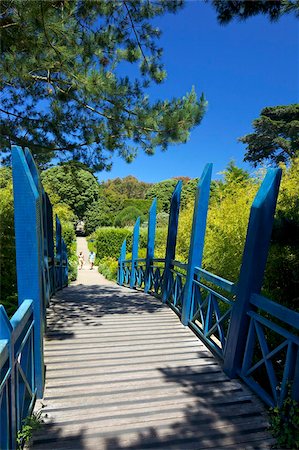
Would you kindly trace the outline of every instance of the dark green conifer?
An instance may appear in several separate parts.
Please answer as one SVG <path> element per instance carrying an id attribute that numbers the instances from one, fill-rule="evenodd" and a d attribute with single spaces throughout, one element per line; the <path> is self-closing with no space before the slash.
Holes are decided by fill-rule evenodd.
<path id="1" fill-rule="evenodd" d="M 0 84 L 2 93 L 0 110 L 1 124 L 0 147 L 8 152 L 12 143 L 29 147 L 41 165 L 45 165 L 54 157 L 79 160 L 98 170 L 110 167 L 111 155 L 115 152 L 128 161 L 133 160 L 139 147 L 148 154 L 153 154 L 156 148 L 166 149 L 169 144 L 186 142 L 191 129 L 202 120 L 206 103 L 203 96 L 198 100 L 194 88 L 182 98 L 152 102 L 147 95 L 147 89 L 152 82 L 161 83 L 167 76 L 161 61 L 162 49 L 156 45 L 161 31 L 153 25 L 153 18 L 168 12 L 174 13 L 183 5 L 181 0 L 167 2 L 160 0 L 153 2 L 142 0 L 119 1 L 115 0 L 2 0 L 0 6 L 1 51 Z M 128 63 L 137 65 L 134 76 L 132 69 L 128 70 Z"/>

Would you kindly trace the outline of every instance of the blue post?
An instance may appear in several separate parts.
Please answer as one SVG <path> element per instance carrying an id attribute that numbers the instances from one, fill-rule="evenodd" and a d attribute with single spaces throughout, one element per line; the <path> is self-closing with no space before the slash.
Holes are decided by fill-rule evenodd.
<path id="1" fill-rule="evenodd" d="M 64 240 L 62 237 L 61 242 L 61 249 L 62 273 L 62 288 L 67 286 L 68 284 L 68 267 L 67 252 L 67 248 Z"/>
<path id="2" fill-rule="evenodd" d="M 191 235 L 189 251 L 187 272 L 182 309 L 182 315 L 181 320 L 184 325 L 187 325 L 191 317 L 192 292 L 194 272 L 195 267 L 201 267 L 203 254 L 207 218 L 212 170 L 212 163 L 206 165 L 203 172 L 197 187 L 196 197 L 194 204 L 194 209 Z"/>
<path id="3" fill-rule="evenodd" d="M 9 320 L 4 307 L 0 304 L 0 340 L 4 340 L 7 341 L 9 349 L 9 367 L 7 367 L 7 373 L 10 369 L 10 375 L 7 381 L 7 385 L 2 388 L 5 390 L 2 394 L 2 398 L 0 402 L 1 407 L 0 412 L 1 429 L 0 438 L 0 449 L 16 449 L 16 408 L 15 403 L 16 401 L 15 396 L 17 387 L 15 381 L 14 358 L 14 349 L 12 339 L 12 326 Z"/>
<path id="4" fill-rule="evenodd" d="M 56 216 L 56 263 L 56 267 L 55 272 L 56 270 L 56 276 L 57 288 L 58 290 L 62 289 L 62 273 L 63 269 L 62 264 L 62 233 L 61 224 L 59 219 L 57 215 Z"/>
<path id="5" fill-rule="evenodd" d="M 121 287 L 123 285 L 124 281 L 124 273 L 123 262 L 125 261 L 126 257 L 126 238 L 123 242 L 121 249 L 119 261 L 118 279 L 118 283 Z"/>
<path id="6" fill-rule="evenodd" d="M 47 217 L 47 230 L 48 252 L 48 264 L 49 268 L 50 290 L 50 297 L 55 293 L 55 264 L 54 241 L 53 218 L 53 211 L 51 203 L 47 193 L 45 193 L 45 197 Z"/>
<path id="7" fill-rule="evenodd" d="M 281 169 L 269 169 L 267 173 L 252 205 L 250 215 L 239 280 L 237 290 L 236 300 L 233 306 L 228 335 L 227 342 L 224 354 L 224 370 L 230 377 L 234 377 L 240 369 L 245 347 L 249 323 L 247 312 L 250 308 L 250 298 L 252 293 L 260 293 L 261 289 L 266 265 L 272 230 L 277 199 L 281 177 Z"/>
<path id="8" fill-rule="evenodd" d="M 40 201 L 40 221 L 39 225 L 40 231 L 41 260 L 40 264 L 43 290 L 43 309 L 44 317 L 46 312 L 45 307 L 48 301 L 47 297 L 46 284 L 46 278 L 45 255 L 45 249 L 44 214 L 44 190 L 42 186 L 39 173 L 36 165 L 32 155 L 28 148 L 24 148 L 24 153 L 25 159 L 30 172 L 34 183 L 38 192 Z"/>
<path id="9" fill-rule="evenodd" d="M 155 198 L 152 203 L 149 213 L 148 230 L 147 246 L 146 263 L 145 282 L 144 291 L 147 292 L 151 289 L 151 267 L 153 262 L 154 254 L 155 239 L 156 221 L 157 203 L 157 199 Z"/>
<path id="10" fill-rule="evenodd" d="M 182 181 L 180 180 L 177 184 L 172 195 L 170 209 L 167 242 L 165 258 L 165 263 L 163 280 L 162 293 L 162 300 L 165 304 L 169 296 L 169 291 L 170 287 L 169 284 L 171 273 L 171 261 L 175 259 L 176 241 L 177 237 L 178 223 L 180 204 L 181 191 L 182 187 Z"/>
<path id="11" fill-rule="evenodd" d="M 14 209 L 16 253 L 18 296 L 19 305 L 27 298 L 33 299 L 34 325 L 34 356 L 37 397 L 41 398 L 43 394 L 44 384 L 44 353 L 43 348 L 44 320 L 44 285 L 43 281 L 44 273 L 43 263 L 44 259 L 43 246 L 42 213 L 41 197 L 37 187 L 37 170 L 33 171 L 29 171 L 29 166 L 24 153 L 20 147 L 13 146 L 12 151 L 13 175 L 14 201 Z M 29 161 L 32 169 L 33 162 Z"/>
<path id="12" fill-rule="evenodd" d="M 134 226 L 133 234 L 132 251 L 131 275 L 130 280 L 130 288 L 134 288 L 135 284 L 136 276 L 136 261 L 138 258 L 139 237 L 140 219 L 140 217 L 138 217 Z"/>
<path id="13" fill-rule="evenodd" d="M 44 260 L 44 280 L 45 284 L 44 288 L 45 292 L 45 308 L 44 313 L 46 316 L 46 307 L 49 303 L 51 293 L 49 266 L 49 261 L 48 254 L 49 256 L 48 239 L 48 224 L 49 224 L 48 220 L 47 203 L 46 194 L 43 188 L 41 188 L 42 192 L 42 207 L 43 229 L 43 238 Z"/>

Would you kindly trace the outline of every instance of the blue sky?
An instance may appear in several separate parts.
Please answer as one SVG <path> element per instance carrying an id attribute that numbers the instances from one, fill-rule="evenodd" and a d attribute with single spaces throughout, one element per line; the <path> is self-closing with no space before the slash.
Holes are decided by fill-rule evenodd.
<path id="1" fill-rule="evenodd" d="M 183 96 L 194 85 L 198 94 L 204 92 L 209 104 L 207 112 L 201 124 L 192 131 L 190 139 L 186 144 L 172 146 L 165 152 L 157 151 L 154 156 L 143 155 L 141 151 L 133 163 L 128 164 L 119 157 L 114 156 L 112 172 L 100 172 L 97 177 L 100 181 L 117 177 L 133 175 L 143 181 L 155 182 L 176 176 L 196 177 L 200 175 L 206 162 L 214 163 L 213 177 L 217 178 L 230 160 L 234 159 L 238 165 L 253 171 L 252 167 L 242 162 L 246 146 L 237 142 L 237 138 L 252 131 L 251 123 L 253 119 L 258 117 L 262 107 L 298 102 L 299 84 L 299 42 L 298 19 L 290 15 L 282 17 L 278 22 L 272 23 L 265 17 L 260 15 L 249 19 L 245 22 L 233 22 L 225 26 L 220 26 L 216 20 L 216 13 L 212 6 L 202 1 L 188 0 L 184 9 L 174 15 L 168 14 L 153 21 L 163 32 L 159 43 L 164 49 L 163 61 L 168 74 L 166 81 L 161 85 L 151 87 L 150 92 L 151 98 L 169 98 Z"/>

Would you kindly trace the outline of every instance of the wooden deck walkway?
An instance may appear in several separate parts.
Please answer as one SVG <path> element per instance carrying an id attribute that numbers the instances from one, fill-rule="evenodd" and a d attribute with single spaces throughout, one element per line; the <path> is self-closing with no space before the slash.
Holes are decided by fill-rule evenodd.
<path id="1" fill-rule="evenodd" d="M 43 402 L 43 412 L 45 423 L 35 435 L 32 448 L 37 449 L 107 450 L 130 449 L 198 449 L 213 448 L 260 449 L 269 448 L 273 441 L 266 430 L 267 422 L 262 405 L 239 381 L 228 379 L 214 357 L 188 328 L 184 328 L 175 314 L 158 300 L 148 295 L 120 287 L 103 279 L 97 272 L 85 269 L 80 272 L 78 281 L 55 297 L 48 314 L 48 332 L 45 349 L 46 367 L 46 388 Z"/>

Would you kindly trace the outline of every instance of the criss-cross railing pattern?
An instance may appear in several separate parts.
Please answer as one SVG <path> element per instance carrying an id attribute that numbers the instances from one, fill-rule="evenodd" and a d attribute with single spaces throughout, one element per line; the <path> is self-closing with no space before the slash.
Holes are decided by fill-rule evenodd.
<path id="1" fill-rule="evenodd" d="M 232 297 L 235 292 L 235 285 L 228 281 L 204 270 L 199 268 L 195 268 L 194 276 L 192 284 L 191 317 L 190 325 L 219 356 L 223 358 L 226 345 L 226 340 L 233 303 Z M 226 295 L 230 293 L 230 298 Z"/>
<path id="2" fill-rule="evenodd" d="M 299 375 L 299 313 L 294 312 L 264 297 L 255 294 L 251 296 L 250 302 L 254 309 L 248 312 L 250 321 L 244 356 L 240 375 L 253 390 L 270 406 L 280 405 L 285 397 L 291 380 L 298 383 Z M 263 383 L 259 382 L 262 378 Z"/>
<path id="3" fill-rule="evenodd" d="M 187 264 L 177 261 L 175 254 L 178 229 L 180 198 L 182 183 L 178 182 L 171 199 L 165 259 L 154 259 L 154 249 L 156 218 L 156 199 L 153 203 L 149 213 L 147 254 L 145 259 L 138 259 L 139 226 L 141 221 L 137 219 L 133 232 L 132 260 L 126 260 L 126 241 L 123 242 L 119 264 L 119 284 L 129 284 L 131 288 L 138 288 L 158 296 L 176 312 L 184 325 L 188 325 L 223 362 L 224 371 L 231 377 L 240 376 L 269 405 L 280 404 L 285 399 L 288 386 L 292 384 L 291 395 L 299 401 L 299 363 L 298 336 L 299 314 L 260 296 L 269 247 L 281 174 L 281 169 L 269 169 L 251 207 L 240 273 L 237 283 L 231 282 L 204 269 L 202 262 L 211 177 L 211 165 L 207 165 L 198 184 L 195 201 L 188 260 Z M 285 328 L 291 326 L 292 330 Z"/>
<path id="4" fill-rule="evenodd" d="M 145 278 L 145 273 L 146 269 L 145 265 L 146 259 L 138 259 L 136 262 L 135 269 L 134 267 L 135 273 L 135 281 L 136 287 L 140 289 L 144 288 Z"/>
<path id="5" fill-rule="evenodd" d="M 167 303 L 181 316 L 184 294 L 184 289 L 186 278 L 187 264 L 185 264 L 175 260 L 171 260 L 171 265 L 169 281 L 169 295 L 167 301 Z"/>

